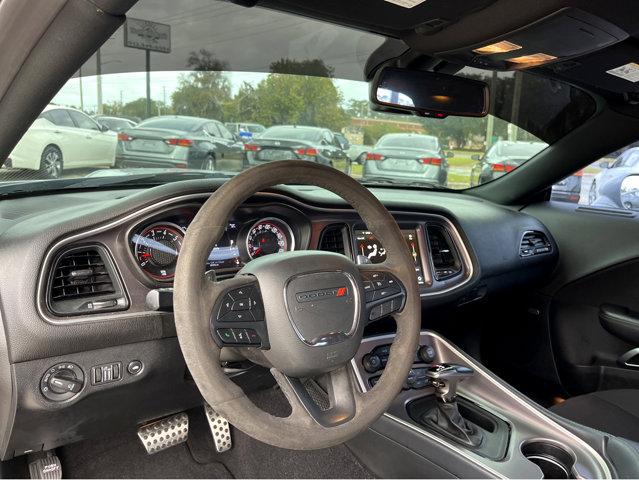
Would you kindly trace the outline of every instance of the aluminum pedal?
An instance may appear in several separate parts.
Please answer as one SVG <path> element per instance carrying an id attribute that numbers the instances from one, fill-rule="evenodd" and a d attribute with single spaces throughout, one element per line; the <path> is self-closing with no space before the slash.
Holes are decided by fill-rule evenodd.
<path id="1" fill-rule="evenodd" d="M 62 467 L 59 459 L 54 453 L 49 453 L 45 456 L 41 456 L 30 462 L 29 467 L 30 478 L 35 479 L 58 480 L 62 479 Z"/>
<path id="2" fill-rule="evenodd" d="M 148 454 L 153 454 L 184 442 L 188 439 L 189 421 L 187 413 L 180 413 L 154 422 L 141 427 L 138 431 L 138 436 L 142 443 Z"/>
<path id="3" fill-rule="evenodd" d="M 217 452 L 220 453 L 230 450 L 232 448 L 231 427 L 228 421 L 214 410 L 212 408 L 207 402 L 204 406 L 206 416 L 208 421 L 214 443 Z"/>

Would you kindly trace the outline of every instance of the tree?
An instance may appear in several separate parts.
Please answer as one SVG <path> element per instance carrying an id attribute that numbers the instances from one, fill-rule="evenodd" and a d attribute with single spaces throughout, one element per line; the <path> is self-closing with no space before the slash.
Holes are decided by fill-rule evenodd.
<path id="1" fill-rule="evenodd" d="M 193 68 L 195 71 L 180 76 L 177 89 L 171 96 L 173 108 L 176 114 L 197 116 L 205 118 L 224 119 L 224 107 L 231 99 L 231 86 L 225 74 L 220 71 L 228 68 L 226 63 L 215 59 L 214 54 L 202 48 L 199 52 L 191 52 L 187 62 L 189 67 Z"/>
<path id="2" fill-rule="evenodd" d="M 346 109 L 346 113 L 351 117 L 360 118 L 371 118 L 372 114 L 368 100 L 359 100 L 351 99 L 348 104 Z"/>
<path id="3" fill-rule="evenodd" d="M 115 115 L 129 117 L 146 118 L 146 98 L 139 98 L 123 105 L 118 102 L 105 105 L 104 113 L 108 115 Z M 151 100 L 151 116 L 161 115 L 171 113 L 170 109 L 163 102 Z"/>
<path id="4" fill-rule="evenodd" d="M 269 69 L 271 73 L 275 73 L 297 75 L 311 76 L 331 78 L 334 76 L 334 68 L 326 65 L 322 59 L 309 59 L 301 61 L 292 60 L 288 58 L 282 58 L 279 60 L 271 63 Z"/>

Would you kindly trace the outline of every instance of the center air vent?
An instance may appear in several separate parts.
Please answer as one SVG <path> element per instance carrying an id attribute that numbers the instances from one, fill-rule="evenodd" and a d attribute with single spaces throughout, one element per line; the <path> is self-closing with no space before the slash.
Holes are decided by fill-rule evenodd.
<path id="1" fill-rule="evenodd" d="M 86 313 L 121 310 L 128 306 L 113 265 L 107 252 L 104 248 L 98 246 L 77 247 L 66 251 L 58 257 L 50 277 L 47 294 L 47 299 L 50 309 L 58 315 L 70 315 Z"/>
<path id="2" fill-rule="evenodd" d="M 441 225 L 427 225 L 427 234 L 434 271 L 434 276 L 437 281 L 442 281 L 456 276 L 462 273 L 462 266 L 459 255 L 449 234 L 445 227 Z"/>
<path id="3" fill-rule="evenodd" d="M 346 234 L 344 225 L 332 225 L 325 228 L 322 232 L 319 243 L 319 250 L 339 253 L 344 255 L 346 254 L 345 247 L 345 236 Z"/>
<path id="4" fill-rule="evenodd" d="M 529 231 L 524 233 L 521 243 L 519 253 L 521 257 L 525 257 L 549 253 L 552 251 L 552 245 L 545 234 L 539 231 Z"/>

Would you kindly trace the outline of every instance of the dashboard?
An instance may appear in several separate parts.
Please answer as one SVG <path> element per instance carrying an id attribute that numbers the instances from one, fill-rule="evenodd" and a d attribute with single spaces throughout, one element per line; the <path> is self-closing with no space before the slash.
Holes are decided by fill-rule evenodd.
<path id="1" fill-rule="evenodd" d="M 160 292 L 170 292 L 178 257 L 190 225 L 204 202 L 222 182 L 210 180 L 180 182 L 147 189 L 87 191 L 4 200 L 0 205 L 0 261 L 4 274 L 0 279 L 0 397 L 0 458 L 5 459 L 30 451 L 52 448 L 108 431 L 112 431 L 201 404 L 201 398 L 182 359 L 171 312 L 148 301 Z M 405 190 L 371 189 L 397 220 L 413 259 L 424 312 L 436 306 L 453 309 L 518 285 L 524 286 L 547 276 L 555 266 L 558 251 L 553 239 L 542 223 L 530 216 L 464 195 Z M 296 250 L 322 250 L 340 253 L 359 263 L 381 263 L 389 254 L 350 206 L 321 188 L 279 187 L 252 196 L 228 219 L 222 239 L 211 239 L 210 253 L 201 269 L 221 279 L 230 278 L 254 258 Z M 76 375 L 75 390 L 63 395 L 47 390 L 47 374 L 60 367 Z M 250 387 L 262 373 L 239 376 Z M 371 326 L 382 324 L 376 317 Z"/>

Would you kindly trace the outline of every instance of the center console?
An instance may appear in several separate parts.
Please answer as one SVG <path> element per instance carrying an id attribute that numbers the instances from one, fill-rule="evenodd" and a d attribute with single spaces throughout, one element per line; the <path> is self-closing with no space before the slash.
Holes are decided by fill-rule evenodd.
<path id="1" fill-rule="evenodd" d="M 386 413 L 364 434 L 349 444 L 355 453 L 380 476 L 462 477 L 551 478 L 610 478 L 613 474 L 607 462 L 594 447 L 561 423 L 548 412 L 502 381 L 473 359 L 436 333 L 423 330 L 413 365 L 402 390 Z M 383 335 L 364 339 L 352 363 L 353 370 L 362 392 L 372 389 L 383 374 L 394 336 Z M 386 472 L 384 461 L 392 462 L 394 470 Z M 379 448 L 380 442 L 389 448 Z"/>

